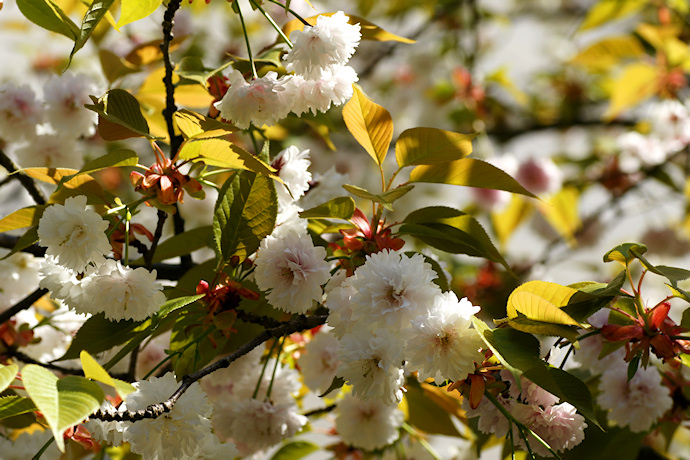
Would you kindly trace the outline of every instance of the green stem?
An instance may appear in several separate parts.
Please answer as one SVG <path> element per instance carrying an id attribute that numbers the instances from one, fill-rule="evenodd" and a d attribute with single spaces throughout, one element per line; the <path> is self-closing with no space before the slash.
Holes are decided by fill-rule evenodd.
<path id="1" fill-rule="evenodd" d="M 269 0 L 269 2 L 273 3 L 280 6 L 286 10 L 291 14 L 297 19 L 299 20 L 305 25 L 312 26 L 308 22 L 297 13 L 293 10 L 286 6 L 280 3 L 276 0 Z"/>
<path id="2" fill-rule="evenodd" d="M 252 72 L 252 77 L 257 80 L 258 76 L 252 54 L 247 30 L 240 6 L 238 2 L 234 3 L 237 7 L 238 14 L 240 18 L 246 45 Z"/>
<path id="3" fill-rule="evenodd" d="M 268 359 L 272 354 L 276 344 L 277 344 L 277 341 L 274 341 L 272 345 L 266 360 L 264 364 L 260 375 L 258 380 L 254 391 L 252 397 L 252 399 L 256 399 L 266 370 L 266 368 L 268 364 Z"/>
<path id="4" fill-rule="evenodd" d="M 249 0 L 251 4 L 255 6 L 263 15 L 269 22 L 278 33 L 288 46 L 289 48 L 293 48 L 293 44 L 289 39 L 283 32 L 282 30 L 261 6 L 253 0 Z"/>
<path id="5" fill-rule="evenodd" d="M 427 451 L 435 460 L 441 460 L 440 455 L 436 451 L 425 439 L 420 436 L 413 427 L 406 423 L 403 423 L 402 428 L 417 440 Z"/>
<path id="6" fill-rule="evenodd" d="M 286 337 L 284 336 L 281 341 L 280 347 L 279 347 L 277 356 L 276 357 L 276 362 L 272 374 L 268 389 L 266 395 L 266 400 L 269 400 L 276 374 L 280 362 L 280 358 L 285 343 Z"/>

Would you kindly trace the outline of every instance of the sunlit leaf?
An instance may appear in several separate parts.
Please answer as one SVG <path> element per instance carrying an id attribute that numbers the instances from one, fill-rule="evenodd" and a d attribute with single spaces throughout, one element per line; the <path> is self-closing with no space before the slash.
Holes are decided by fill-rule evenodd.
<path id="1" fill-rule="evenodd" d="M 648 4 L 648 0 L 599 0 L 593 7 L 589 8 L 587 15 L 579 27 L 579 32 L 596 27 L 611 21 L 618 20 L 642 10 Z"/>
<path id="2" fill-rule="evenodd" d="M 141 108 L 138 100 L 128 92 L 121 89 L 116 88 L 108 91 L 105 95 L 100 98 L 91 97 L 94 104 L 85 106 L 99 114 L 99 123 L 98 125 L 99 133 L 104 140 L 120 140 L 135 137 L 141 137 L 156 138 L 150 135 L 148 123 L 142 114 Z"/>
<path id="3" fill-rule="evenodd" d="M 505 324 L 520 331 L 532 334 L 541 335 L 545 335 L 557 337 L 564 337 L 573 343 L 577 341 L 578 334 L 576 326 L 568 326 L 533 320 L 528 318 L 523 315 L 518 313 L 516 317 L 510 318 L 503 320 L 495 320 L 496 324 Z"/>
<path id="4" fill-rule="evenodd" d="M 117 23 L 117 27 L 119 28 L 125 25 L 144 18 L 152 14 L 161 4 L 163 0 L 121 0 L 121 10 L 120 17 Z"/>
<path id="5" fill-rule="evenodd" d="M 659 70 L 656 66 L 646 62 L 637 62 L 627 65 L 622 72 L 611 84 L 611 91 L 610 104 L 604 116 L 605 119 L 610 120 L 616 117 L 623 111 L 636 105 L 655 94 L 659 88 L 660 77 Z"/>
<path id="6" fill-rule="evenodd" d="M 83 174 L 88 174 L 112 167 L 119 167 L 134 166 L 138 164 L 138 155 L 134 151 L 127 149 L 119 149 L 110 152 L 89 162 L 76 173 L 72 176 L 66 176 L 61 179 L 61 181 L 68 181 L 74 177 Z"/>
<path id="7" fill-rule="evenodd" d="M 487 162 L 471 158 L 465 158 L 448 163 L 431 165 L 421 165 L 414 168 L 410 175 L 410 182 L 441 183 L 507 191 L 535 198 L 535 195 L 528 191 L 507 173 Z"/>
<path id="8" fill-rule="evenodd" d="M 626 266 L 639 255 L 643 254 L 647 251 L 647 247 L 643 244 L 633 243 L 624 243 L 614 248 L 606 253 L 603 258 L 604 262 L 616 261 Z"/>
<path id="9" fill-rule="evenodd" d="M 158 39 L 139 44 L 128 53 L 124 58 L 125 61 L 135 67 L 140 67 L 148 65 L 163 59 L 163 55 L 161 49 L 162 39 Z M 178 49 L 180 45 L 187 37 L 175 37 L 170 41 L 169 48 L 169 52 L 171 53 Z"/>
<path id="10" fill-rule="evenodd" d="M 45 205 L 38 206 L 31 206 L 17 210 L 0 219 L 0 233 L 6 232 L 12 230 L 29 227 L 37 225 L 40 218 L 45 207 Z"/>
<path id="11" fill-rule="evenodd" d="M 36 406 L 41 412 L 52 431 L 58 447 L 61 451 L 65 451 L 63 435 L 64 430 L 83 421 L 89 415 L 99 408 L 104 399 L 103 392 L 97 383 L 82 377 L 74 376 L 69 376 L 59 379 L 50 371 L 38 365 L 28 364 L 22 368 L 22 382 L 28 394 Z"/>
<path id="12" fill-rule="evenodd" d="M 389 211 L 393 211 L 392 203 L 400 198 L 414 188 L 414 185 L 406 184 L 408 185 L 402 185 L 381 194 L 374 194 L 362 188 L 353 185 L 345 184 L 342 187 L 349 192 L 358 197 L 369 200 L 373 202 L 380 203 Z"/>
<path id="13" fill-rule="evenodd" d="M 32 22 L 41 27 L 48 30 L 62 35 L 74 41 L 78 38 L 80 31 L 79 27 L 68 17 L 58 5 L 51 0 L 17 0 L 16 3 L 18 8 L 24 16 Z"/>
<path id="14" fill-rule="evenodd" d="M 17 365 L 13 363 L 8 365 L 0 365 L 0 392 L 6 390 L 15 378 L 17 374 L 19 369 Z"/>
<path id="15" fill-rule="evenodd" d="M 355 84 L 352 98 L 343 107 L 343 118 L 348 129 L 353 136 L 374 160 L 379 166 L 383 163 L 391 143 L 393 132 L 393 124 L 391 116 L 386 109 L 370 100 Z"/>
<path id="16" fill-rule="evenodd" d="M 219 137 L 239 131 L 236 127 L 207 117 L 193 111 L 182 109 L 174 114 L 173 118 L 178 127 L 186 139 L 193 138 L 202 138 Z"/>
<path id="17" fill-rule="evenodd" d="M 292 441 L 285 444 L 271 457 L 271 460 L 297 460 L 321 449 L 319 446 L 313 443 L 306 441 L 299 440 L 297 441 Z"/>
<path id="18" fill-rule="evenodd" d="M 510 202 L 502 210 L 491 213 L 491 220 L 493 229 L 496 234 L 501 245 L 505 246 L 516 229 L 531 216 L 534 210 L 534 205 L 527 200 L 520 196 L 513 195 Z"/>
<path id="19" fill-rule="evenodd" d="M 570 62 L 594 71 L 605 71 L 627 59 L 641 57 L 644 53 L 644 49 L 637 38 L 631 35 L 621 35 L 623 36 L 609 37 L 605 38 L 589 46 L 577 54 Z"/>
<path id="20" fill-rule="evenodd" d="M 348 220 L 352 217 L 356 208 L 354 200 L 350 197 L 336 197 L 327 202 L 304 211 L 299 212 L 300 217 L 305 218 L 332 218 Z"/>
<path id="21" fill-rule="evenodd" d="M 580 324 L 561 309 L 566 306 L 571 297 L 579 291 L 575 289 L 549 282 L 534 280 L 523 284 L 514 290 L 509 297 L 506 309 L 509 318 L 517 318 L 519 313 L 532 320 L 549 323 L 578 326 Z"/>
<path id="22" fill-rule="evenodd" d="M 447 163 L 464 158 L 472 152 L 472 140 L 477 134 L 463 134 L 432 128 L 412 128 L 402 132 L 396 141 L 395 150 L 397 163 L 400 168 L 411 165 L 435 165 Z"/>
<path id="23" fill-rule="evenodd" d="M 175 298 L 169 300 L 164 303 L 161 307 L 155 318 L 155 322 L 159 322 L 173 312 L 179 309 L 199 300 L 205 296 L 205 294 L 199 294 L 195 295 Z"/>
<path id="24" fill-rule="evenodd" d="M 551 225 L 568 243 L 572 248 L 577 244 L 575 234 L 582 224 L 579 215 L 579 193 L 577 189 L 573 187 L 564 187 L 563 189 L 555 193 L 547 198 L 546 202 L 538 204 L 540 211 L 545 218 Z"/>
<path id="25" fill-rule="evenodd" d="M 93 0 L 90 7 L 84 15 L 79 33 L 69 57 L 70 63 L 75 53 L 84 46 L 99 23 L 104 17 L 113 3 L 114 3 L 114 0 Z"/>
<path id="26" fill-rule="evenodd" d="M 210 166 L 214 166 L 232 169 L 240 169 L 250 171 L 277 179 L 279 179 L 274 168 L 262 161 L 254 155 L 224 138 L 193 138 L 184 142 L 179 152 L 179 158 L 185 160 L 200 161 Z"/>
<path id="27" fill-rule="evenodd" d="M 131 384 L 121 380 L 112 378 L 104 368 L 86 351 L 82 350 L 80 354 L 80 359 L 82 367 L 84 371 L 84 376 L 89 379 L 97 381 L 109 386 L 115 388 L 119 396 L 123 399 L 129 394 L 137 390 Z"/>
<path id="28" fill-rule="evenodd" d="M 0 396 L 0 420 L 2 420 L 24 414 L 36 411 L 37 409 L 33 402 L 28 398 L 21 397 L 17 395 Z"/>

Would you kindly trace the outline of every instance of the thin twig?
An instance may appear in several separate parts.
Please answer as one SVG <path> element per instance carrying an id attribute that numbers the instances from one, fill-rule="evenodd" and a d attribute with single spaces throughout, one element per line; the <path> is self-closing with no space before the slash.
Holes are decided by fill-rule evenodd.
<path id="1" fill-rule="evenodd" d="M 47 289 L 39 288 L 10 308 L 6 310 L 0 314 L 0 324 L 1 324 L 9 320 L 16 314 L 30 307 L 39 299 L 49 291 Z"/>
<path id="2" fill-rule="evenodd" d="M 175 404 L 191 385 L 206 376 L 220 369 L 228 367 L 231 363 L 272 338 L 277 338 L 325 324 L 328 315 L 316 316 L 305 316 L 301 315 L 294 317 L 280 326 L 263 331 L 250 341 L 244 344 L 232 353 L 204 368 L 194 373 L 184 376 L 180 385 L 170 398 L 160 403 L 149 405 L 147 408 L 135 411 L 130 410 L 119 413 L 114 409 L 106 410 L 98 410 L 89 417 L 106 421 L 135 421 L 155 418 L 172 410 Z"/>
<path id="3" fill-rule="evenodd" d="M 1 148 L 0 150 L 0 165 L 6 169 L 8 173 L 17 178 L 17 179 L 32 198 L 36 204 L 41 205 L 46 204 L 47 200 L 43 193 L 36 185 L 33 179 L 24 173 L 19 171 L 15 164 L 12 161 L 4 152 Z"/>
<path id="4" fill-rule="evenodd" d="M 150 247 L 144 256 L 144 265 L 147 269 L 151 268 L 154 255 L 159 241 L 162 236 L 163 227 L 168 215 L 165 211 L 158 210 L 157 217 L 158 217 L 158 221 Z"/>
<path id="5" fill-rule="evenodd" d="M 163 81 L 166 91 L 166 106 L 163 112 L 170 140 L 170 157 L 173 158 L 179 149 L 182 142 L 182 137 L 175 134 L 173 119 L 173 115 L 177 110 L 174 94 L 175 88 L 173 81 L 173 66 L 170 57 L 170 45 L 173 39 L 173 35 L 172 31 L 174 24 L 174 18 L 176 11 L 180 8 L 181 0 L 170 0 L 164 14 L 164 19 L 162 24 L 163 30 L 163 42 L 159 45 L 163 55 L 163 59 L 165 70 Z"/>

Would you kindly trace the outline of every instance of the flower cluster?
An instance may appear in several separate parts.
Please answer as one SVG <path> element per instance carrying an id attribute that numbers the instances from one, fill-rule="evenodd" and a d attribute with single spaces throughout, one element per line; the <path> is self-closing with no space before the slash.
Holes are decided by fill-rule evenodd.
<path id="1" fill-rule="evenodd" d="M 47 247 L 46 256 L 40 267 L 40 286 L 49 290 L 54 298 L 61 300 L 77 313 L 97 314 L 104 313 L 106 318 L 116 321 L 127 319 L 142 320 L 152 315 L 166 301 L 162 289 L 163 285 L 156 281 L 156 270 L 150 272 L 143 267 L 132 269 L 122 265 L 120 261 L 104 258 L 111 250 L 105 231 L 108 227 L 108 222 L 86 206 L 86 196 L 69 197 L 63 205 L 57 204 L 48 207 L 39 221 L 38 232 L 40 244 Z M 97 298 L 102 301 L 93 302 Z"/>
<path id="2" fill-rule="evenodd" d="M 346 65 L 359 43 L 361 37 L 359 25 L 348 24 L 348 17 L 341 11 L 331 16 L 319 16 L 315 26 L 305 26 L 303 31 L 294 31 L 290 37 L 295 46 L 283 57 L 287 62 L 287 70 L 295 73 L 281 77 L 275 72 L 267 72 L 262 78 L 254 78 L 249 84 L 238 70 L 234 70 L 229 77 L 229 88 L 221 100 L 213 105 L 223 118 L 231 121 L 240 128 L 247 129 L 250 124 L 258 126 L 275 124 L 292 112 L 298 115 L 308 112 L 325 112 L 333 105 L 340 105 L 352 96 L 352 84 L 358 80 L 355 70 L 351 67 Z"/>

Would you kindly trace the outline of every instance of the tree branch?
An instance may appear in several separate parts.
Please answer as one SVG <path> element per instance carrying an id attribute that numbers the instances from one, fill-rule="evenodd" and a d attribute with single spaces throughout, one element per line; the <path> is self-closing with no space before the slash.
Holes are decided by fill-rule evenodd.
<path id="1" fill-rule="evenodd" d="M 36 185 L 33 179 L 24 173 L 19 171 L 17 167 L 7 155 L 0 148 L 0 165 L 6 169 L 11 176 L 16 178 L 33 199 L 35 203 L 39 205 L 46 204 L 47 200 L 40 189 Z"/>
<path id="2" fill-rule="evenodd" d="M 28 308 L 39 299 L 49 291 L 47 289 L 39 288 L 30 294 L 12 307 L 6 310 L 0 314 L 0 324 L 1 324 L 9 320 L 16 314 Z"/>
<path id="3" fill-rule="evenodd" d="M 170 45 L 173 38 L 172 30 L 174 25 L 174 18 L 176 11 L 180 8 L 181 0 L 170 0 L 164 15 L 164 19 L 162 24 L 163 32 L 163 42 L 159 45 L 163 55 L 163 59 L 165 70 L 165 74 L 163 80 L 166 90 L 166 106 L 163 111 L 163 115 L 165 119 L 170 140 L 170 157 L 173 158 L 179 149 L 182 142 L 182 137 L 175 134 L 173 119 L 173 115 L 177 110 L 174 95 L 175 87 L 173 83 L 173 66 L 170 57 Z"/>
<path id="4" fill-rule="evenodd" d="M 253 339 L 241 346 L 232 353 L 202 369 L 192 374 L 186 375 L 183 379 L 178 389 L 167 400 L 157 404 L 153 404 L 144 409 L 134 411 L 130 410 L 120 413 L 115 409 L 107 410 L 98 410 L 89 417 L 106 421 L 135 421 L 155 418 L 172 410 L 175 404 L 191 385 L 206 376 L 220 369 L 228 367 L 231 363 L 272 338 L 277 338 L 325 324 L 328 315 L 314 316 L 299 315 L 277 327 L 264 330 Z"/>

